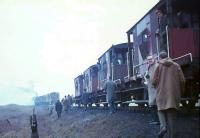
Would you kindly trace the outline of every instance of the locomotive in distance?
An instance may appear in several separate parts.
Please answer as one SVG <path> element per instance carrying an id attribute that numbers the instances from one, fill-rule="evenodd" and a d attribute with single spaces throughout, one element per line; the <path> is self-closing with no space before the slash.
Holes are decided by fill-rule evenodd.
<path id="1" fill-rule="evenodd" d="M 34 105 L 37 106 L 42 105 L 46 106 L 55 105 L 56 101 L 59 100 L 60 97 L 58 92 L 52 92 L 50 93 L 49 93 L 45 95 L 37 96 L 33 98 L 34 101 Z"/>

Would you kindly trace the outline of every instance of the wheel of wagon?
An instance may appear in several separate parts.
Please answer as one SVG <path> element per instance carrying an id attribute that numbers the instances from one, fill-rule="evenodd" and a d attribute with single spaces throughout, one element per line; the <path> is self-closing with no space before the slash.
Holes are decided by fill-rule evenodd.
<path id="1" fill-rule="evenodd" d="M 140 103 L 139 105 L 138 103 L 138 107 L 143 108 L 145 107 L 145 104 L 144 103 Z"/>
<path id="2" fill-rule="evenodd" d="M 188 106 L 187 105 L 186 100 L 182 100 L 184 101 L 181 101 L 181 103 L 184 108 Z"/>
<path id="3" fill-rule="evenodd" d="M 88 108 L 89 106 L 91 109 L 92 105 L 93 104 L 88 104 Z"/>
<path id="4" fill-rule="evenodd" d="M 124 103 L 122 104 L 121 105 L 122 109 L 125 110 L 129 110 L 128 106 L 129 108 L 129 104 L 128 103 Z"/>
<path id="5" fill-rule="evenodd" d="M 145 106 L 146 105 L 141 103 L 137 105 L 139 106 L 138 107 L 139 111 L 144 110 Z"/>
<path id="6" fill-rule="evenodd" d="M 108 107 L 108 104 L 107 103 L 102 105 L 104 105 L 104 107 Z"/>
<path id="7" fill-rule="evenodd" d="M 183 106 L 182 110 L 179 110 L 184 114 L 188 114 L 192 111 L 191 110 L 195 108 L 195 105 L 196 101 L 194 100 L 191 100 L 187 101 L 182 101 L 181 103 Z"/>
<path id="8" fill-rule="evenodd" d="M 123 108 L 127 108 L 129 104 L 125 103 L 121 104 Z"/>
<path id="9" fill-rule="evenodd" d="M 95 103 L 96 107 L 100 107 L 100 104 L 96 104 Z"/>
<path id="10" fill-rule="evenodd" d="M 195 107 L 195 105 L 196 101 L 194 100 L 189 100 L 189 102 L 187 106 L 188 109 L 194 109 Z"/>

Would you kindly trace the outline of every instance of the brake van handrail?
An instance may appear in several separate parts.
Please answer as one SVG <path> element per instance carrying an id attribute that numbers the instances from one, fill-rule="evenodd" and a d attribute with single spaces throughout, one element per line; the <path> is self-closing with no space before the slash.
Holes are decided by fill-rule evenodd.
<path id="1" fill-rule="evenodd" d="M 186 54 L 182 56 L 172 59 L 173 60 L 175 60 L 188 56 L 189 54 L 191 62 L 193 61 L 192 55 L 193 54 L 189 53 L 187 54 Z"/>

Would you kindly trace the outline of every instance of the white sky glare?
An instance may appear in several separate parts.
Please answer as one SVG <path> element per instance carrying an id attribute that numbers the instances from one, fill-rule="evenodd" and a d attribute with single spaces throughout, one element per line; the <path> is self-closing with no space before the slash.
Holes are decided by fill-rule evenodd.
<path id="1" fill-rule="evenodd" d="M 0 0 L 0 84 L 0 105 L 13 103 L 18 104 L 31 104 L 31 99 L 35 94 L 35 90 L 40 95 L 55 91 L 60 92 L 61 97 L 67 94 L 74 94 L 74 78 L 80 74 L 91 65 L 96 63 L 98 58 L 102 54 L 113 44 L 127 42 L 126 31 L 132 27 L 144 14 L 158 2 L 158 0 Z"/>

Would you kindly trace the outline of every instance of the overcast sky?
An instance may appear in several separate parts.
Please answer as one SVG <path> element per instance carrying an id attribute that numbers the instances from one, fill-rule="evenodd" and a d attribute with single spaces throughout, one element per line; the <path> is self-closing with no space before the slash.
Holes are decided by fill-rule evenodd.
<path id="1" fill-rule="evenodd" d="M 144 14 L 158 2 L 158 0 L 0 0 L 0 105 L 12 103 L 21 104 L 29 104 L 36 91 L 40 95 L 54 91 L 60 92 L 61 96 L 68 94 L 74 94 L 74 78 L 80 74 L 91 65 L 96 63 L 99 56 L 105 52 L 112 44 L 127 42 L 126 31 L 132 27 Z"/>

